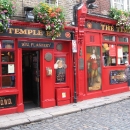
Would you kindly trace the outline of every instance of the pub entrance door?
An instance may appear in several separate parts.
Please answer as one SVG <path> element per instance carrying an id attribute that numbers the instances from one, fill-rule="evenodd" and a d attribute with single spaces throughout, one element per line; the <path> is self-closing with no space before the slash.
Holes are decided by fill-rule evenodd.
<path id="1" fill-rule="evenodd" d="M 35 107 L 39 107 L 40 105 L 40 83 L 39 79 L 40 73 L 39 75 L 40 71 L 39 72 L 40 68 L 40 64 L 39 55 L 39 51 L 23 51 L 22 56 L 22 67 L 23 73 L 22 71 L 23 79 L 23 100 L 25 109 L 33 108 Z"/>

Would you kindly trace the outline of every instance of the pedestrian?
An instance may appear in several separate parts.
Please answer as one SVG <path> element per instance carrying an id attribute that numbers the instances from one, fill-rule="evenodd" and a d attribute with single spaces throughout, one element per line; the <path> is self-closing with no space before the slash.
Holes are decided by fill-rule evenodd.
<path id="1" fill-rule="evenodd" d="M 130 87 L 130 66 L 128 61 L 125 61 L 125 67 L 126 65 L 125 74 L 127 78 L 128 87 Z"/>

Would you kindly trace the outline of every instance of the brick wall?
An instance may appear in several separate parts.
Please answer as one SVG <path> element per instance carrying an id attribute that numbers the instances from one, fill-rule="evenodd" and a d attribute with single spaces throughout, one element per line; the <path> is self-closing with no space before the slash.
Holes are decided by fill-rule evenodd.
<path id="1" fill-rule="evenodd" d="M 63 7 L 65 14 L 66 22 L 72 22 L 73 20 L 73 7 L 76 3 L 76 2 L 80 0 L 57 0 L 59 1 L 58 5 L 62 7 Z M 41 0 L 17 0 L 18 5 L 17 6 L 17 12 L 16 10 L 15 16 L 18 16 L 13 18 L 14 19 L 23 20 L 25 19 L 21 18 L 19 17 L 24 17 L 24 7 L 28 6 L 29 7 L 33 7 L 37 5 L 40 1 Z M 93 12 L 97 13 L 106 14 L 107 10 L 109 10 L 110 6 L 110 0 L 96 0 L 96 4 L 98 5 L 98 8 L 93 10 L 89 10 L 91 9 L 87 10 L 91 13 Z"/>
<path id="2" fill-rule="evenodd" d="M 107 15 L 108 13 L 109 8 L 110 10 L 110 0 L 96 0 L 95 4 L 99 5 L 98 6 L 98 8 L 92 10 L 92 9 L 87 10 L 91 13 L 94 12 L 95 13 Z"/>

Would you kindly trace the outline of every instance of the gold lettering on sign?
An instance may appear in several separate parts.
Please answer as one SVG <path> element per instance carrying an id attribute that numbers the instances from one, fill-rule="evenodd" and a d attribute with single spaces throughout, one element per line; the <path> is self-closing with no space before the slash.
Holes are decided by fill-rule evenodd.
<path id="1" fill-rule="evenodd" d="M 32 30 L 28 30 L 28 35 L 32 34 L 33 31 Z"/>
<path id="2" fill-rule="evenodd" d="M 8 28 L 10 34 L 14 33 L 11 31 L 14 31 L 14 28 Z"/>
<path id="3" fill-rule="evenodd" d="M 101 25 L 102 30 L 109 31 L 114 31 L 114 26 L 102 24 Z"/>
<path id="4" fill-rule="evenodd" d="M 43 35 L 43 31 L 42 30 L 38 30 L 38 35 Z"/>
<path id="5" fill-rule="evenodd" d="M 46 36 L 50 36 L 53 35 L 49 32 L 51 31 L 46 31 Z"/>
<path id="6" fill-rule="evenodd" d="M 4 105 L 3 100 L 0 100 L 0 104 L 1 106 Z"/>
<path id="7" fill-rule="evenodd" d="M 4 99 L 4 104 L 7 105 L 7 101 L 8 100 Z"/>
<path id="8" fill-rule="evenodd" d="M 102 30 L 105 30 L 105 25 L 101 24 Z"/>
<path id="9" fill-rule="evenodd" d="M 7 100 L 8 104 L 12 104 L 12 102 L 10 98 L 8 99 Z"/>
<path id="10" fill-rule="evenodd" d="M 19 34 L 27 34 L 27 30 L 26 29 L 22 30 L 24 29 L 20 29 L 19 32 Z"/>
<path id="11" fill-rule="evenodd" d="M 0 104 L 1 106 L 5 105 L 9 105 L 12 104 L 11 98 L 7 98 L 9 99 L 2 99 L 0 100 Z"/>
<path id="12" fill-rule="evenodd" d="M 14 31 L 15 34 L 19 34 L 19 29 L 15 29 L 15 33 Z"/>

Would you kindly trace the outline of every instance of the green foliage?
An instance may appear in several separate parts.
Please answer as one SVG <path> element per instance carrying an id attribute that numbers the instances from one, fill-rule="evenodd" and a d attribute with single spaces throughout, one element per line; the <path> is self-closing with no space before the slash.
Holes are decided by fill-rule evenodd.
<path id="1" fill-rule="evenodd" d="M 8 27 L 10 22 L 10 18 L 14 13 L 16 7 L 15 4 L 16 6 L 16 1 L 14 0 L 0 0 L 0 32 L 6 31 Z"/>
<path id="2" fill-rule="evenodd" d="M 55 37 L 59 37 L 61 33 L 62 30 L 63 32 L 64 28 L 65 20 L 63 11 L 60 7 L 56 7 L 43 2 L 40 2 L 35 8 L 34 6 L 34 10 L 33 10 L 36 22 L 39 22 L 44 24 L 45 25 L 45 29 L 50 32 L 52 39 L 53 40 L 57 38 Z"/>
<path id="3" fill-rule="evenodd" d="M 116 26 L 118 26 L 125 30 L 130 30 L 130 12 L 128 12 L 116 9 L 117 8 L 111 8 L 109 12 L 109 17 L 113 19 L 117 20 L 117 22 Z"/>

